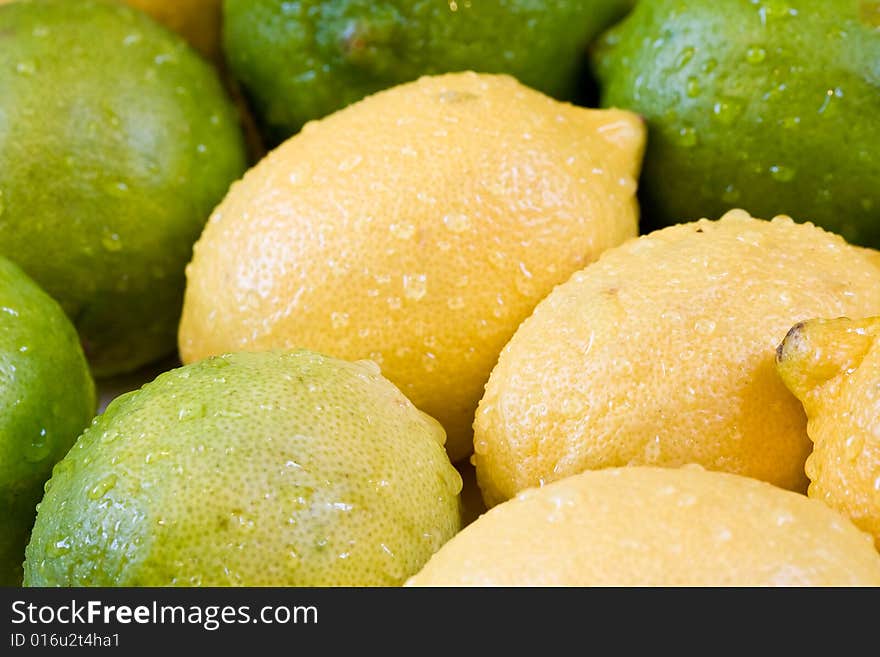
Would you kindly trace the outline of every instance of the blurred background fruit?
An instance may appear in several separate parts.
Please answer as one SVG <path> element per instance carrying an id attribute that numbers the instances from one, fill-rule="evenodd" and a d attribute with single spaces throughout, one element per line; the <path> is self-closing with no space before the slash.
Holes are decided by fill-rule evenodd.
<path id="1" fill-rule="evenodd" d="M 370 357 L 416 406 L 444 424 L 450 457 L 456 461 L 471 453 L 474 410 L 500 350 L 541 297 L 604 251 L 637 234 L 638 208 L 634 192 L 644 140 L 643 124 L 630 112 L 585 109 L 557 102 L 507 77 L 466 73 L 424 78 L 377 94 L 310 126 L 270 154 L 244 177 L 215 211 L 193 253 L 180 330 L 180 352 L 184 363 L 227 352 L 302 347 L 352 360 Z"/>
<path id="2" fill-rule="evenodd" d="M 226 96 L 215 70 L 178 38 L 142 14 L 120 4 L 91 1 L 44 0 L 40 2 L 16 2 L 0 7 L 0 30 L 5 36 L 0 58 L 0 220 L 0 253 L 11 258 L 57 299 L 76 325 L 95 373 L 100 376 L 131 370 L 173 351 L 184 286 L 183 270 L 191 255 L 191 248 L 210 212 L 245 167 L 244 144 L 234 108 Z"/>
<path id="3" fill-rule="evenodd" d="M 42 497 L 44 484 L 50 475 L 52 467 L 67 451 L 91 419 L 96 407 L 95 388 L 74 327 L 58 305 L 14 264 L 0 256 L 0 586 L 18 586 L 21 582 L 24 549 L 36 514 L 35 507 Z"/>
<path id="4" fill-rule="evenodd" d="M 415 572 L 459 528 L 461 479 L 443 451 L 443 430 L 437 422 L 419 411 L 368 362 L 348 363 L 303 351 L 226 355 L 165 373 L 148 385 L 113 402 L 56 467 L 40 509 L 27 552 L 25 585 L 150 586 L 154 585 L 263 586 L 398 585 Z"/>
<path id="5" fill-rule="evenodd" d="M 838 236 L 782 216 L 768 222 L 734 210 L 718 221 L 703 220 L 657 231 L 609 251 L 545 298 L 506 345 L 490 378 L 476 415 L 474 437 L 478 480 L 488 505 L 496 504 L 527 488 L 587 470 L 630 465 L 676 466 L 689 463 L 761 479 L 785 488 L 806 491 L 804 463 L 811 448 L 802 407 L 781 381 L 775 369 L 775 349 L 794 322 L 814 316 L 862 316 L 880 313 L 880 269 Z"/>
<path id="6" fill-rule="evenodd" d="M 857 243 L 880 247 L 880 85 L 880 20 L 877 3 L 860 0 L 738 0 L 733 2 L 657 0 L 638 3 L 633 12 L 599 41 L 595 56 L 604 105 L 631 109 L 647 118 L 650 134 L 641 187 L 646 219 L 652 226 L 721 215 L 732 207 L 743 207 L 757 216 L 789 215 L 824 226 Z"/>
<path id="7" fill-rule="evenodd" d="M 182 35 L 204 56 L 210 60 L 219 63 L 222 59 L 221 34 L 222 0 L 115 0 L 127 4 L 148 14 L 174 31 Z M 15 1 L 23 2 L 41 0 L 0 0 L 0 5 Z M 66 0 L 74 3 L 80 0 Z"/>
<path id="8" fill-rule="evenodd" d="M 488 73 L 509 73 L 523 83 L 560 99 L 572 98 L 584 82 L 587 44 L 601 31 L 627 10 L 632 0 L 553 0 L 539 3 L 532 0 L 434 0 L 415 2 L 408 0 L 308 0 L 294 3 L 281 0 L 227 0 L 224 4 L 224 44 L 229 67 L 251 97 L 271 143 L 276 143 L 297 132 L 307 121 L 323 117 L 374 92 L 430 74 L 470 70 Z"/>
<path id="9" fill-rule="evenodd" d="M 867 537 L 841 515 L 819 502 L 752 479 L 690 467 L 678 469 L 635 467 L 582 473 L 540 488 L 531 489 L 489 511 L 447 543 L 407 585 L 417 586 L 880 586 L 880 557 Z"/>
<path id="10" fill-rule="evenodd" d="M 149 14 L 169 28 L 182 35 L 203 55 L 210 60 L 216 62 L 222 61 L 221 33 L 222 0 L 124 0 L 128 4 Z"/>
<path id="11" fill-rule="evenodd" d="M 811 481 L 808 494 L 847 514 L 855 524 L 872 535 L 880 549 L 880 421 L 877 410 L 880 405 L 880 317 L 865 319 L 815 319 L 796 325 L 788 334 L 778 350 L 778 370 L 787 386 L 803 403 L 808 419 L 808 432 L 815 445 L 806 465 L 806 472 Z"/>

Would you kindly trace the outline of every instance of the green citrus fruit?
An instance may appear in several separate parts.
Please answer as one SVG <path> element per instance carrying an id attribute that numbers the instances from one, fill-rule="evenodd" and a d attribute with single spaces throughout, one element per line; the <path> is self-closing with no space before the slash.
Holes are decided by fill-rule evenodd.
<path id="1" fill-rule="evenodd" d="M 181 39 L 139 12 L 114 2 L 45 0 L 0 5 L 0 253 L 15 261 L 57 300 L 75 323 L 96 375 L 128 371 L 172 351 L 182 300 L 185 264 L 209 213 L 245 167 L 244 146 L 234 107 L 225 95 L 216 71 Z"/>
<path id="2" fill-rule="evenodd" d="M 650 136 L 642 180 L 647 220 L 665 225 L 723 213 L 738 206 L 759 217 L 785 214 L 821 225 L 856 243 L 880 246 L 880 14 L 880 3 L 871 0 L 732 0 L 728 2 L 657 0 L 638 3 L 634 11 L 600 40 L 595 55 L 604 104 L 634 110 L 647 118 Z"/>
<path id="3" fill-rule="evenodd" d="M 75 330 L 57 303 L 42 290 L 13 263 L 0 256 L 0 586 L 18 585 L 21 579 L 25 545 L 35 517 L 35 507 L 43 493 L 43 485 L 49 477 L 53 465 L 64 456 L 93 415 L 96 404 L 95 388 Z"/>
<path id="4" fill-rule="evenodd" d="M 397 585 L 418 571 L 431 555 L 459 529 L 461 478 L 449 461 L 442 446 L 445 435 L 438 422 L 419 411 L 368 361 L 351 363 L 304 351 L 237 354 L 212 358 L 160 375 L 155 381 L 112 402 L 54 470 L 28 546 L 24 580 L 26 585 L 218 585 Z"/>
<path id="5" fill-rule="evenodd" d="M 545 3 L 532 0 L 434 0 L 426 3 L 407 0 L 308 0 L 300 2 L 277 0 L 226 0 L 224 7 L 224 45 L 230 69 L 251 95 L 266 129 L 277 142 L 296 132 L 307 121 L 320 118 L 377 91 L 430 74 L 474 70 L 482 73 L 509 73 L 527 85 L 558 98 L 568 99 L 575 93 L 587 43 L 627 9 L 632 0 L 553 0 Z"/>

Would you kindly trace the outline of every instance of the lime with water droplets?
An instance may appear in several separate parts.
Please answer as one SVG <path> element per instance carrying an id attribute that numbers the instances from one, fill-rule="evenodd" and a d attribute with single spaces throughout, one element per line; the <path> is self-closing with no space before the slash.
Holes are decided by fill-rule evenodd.
<path id="1" fill-rule="evenodd" d="M 243 353 L 216 357 L 167 372 L 139 390 L 117 398 L 84 434 L 56 468 L 41 506 L 27 551 L 24 584 L 73 586 L 230 585 L 261 586 L 396 585 L 415 573 L 440 546 L 459 530 L 461 478 L 443 451 L 444 432 L 437 421 L 416 409 L 372 362 L 346 362 L 306 351 Z"/>
<path id="2" fill-rule="evenodd" d="M 789 215 L 803 221 L 811 221 L 863 245 L 880 246 L 880 79 L 880 39 L 875 2 L 864 0 L 733 0 L 729 2 L 658 0 L 639 3 L 630 15 L 601 38 L 593 53 L 604 105 L 634 110 L 647 118 L 650 136 L 642 178 L 642 206 L 646 214 L 643 229 L 723 214 L 735 206 L 759 216 Z"/>
<path id="3" fill-rule="evenodd" d="M 0 587 L 20 584 L 25 545 L 35 516 L 35 507 L 42 495 L 44 482 L 49 478 L 53 465 L 65 454 L 92 417 L 96 404 L 95 389 L 74 328 L 59 306 L 15 265 L 0 256 L 0 511 Z"/>
<path id="4" fill-rule="evenodd" d="M 216 70 L 179 38 L 141 13 L 116 2 L 45 0 L 38 2 L 17 1 L 0 7 L 0 253 L 16 262 L 60 303 L 79 331 L 94 372 L 102 376 L 132 370 L 173 351 L 184 286 L 184 270 L 194 243 L 210 212 L 245 167 L 243 140 L 233 105 L 225 95 Z"/>

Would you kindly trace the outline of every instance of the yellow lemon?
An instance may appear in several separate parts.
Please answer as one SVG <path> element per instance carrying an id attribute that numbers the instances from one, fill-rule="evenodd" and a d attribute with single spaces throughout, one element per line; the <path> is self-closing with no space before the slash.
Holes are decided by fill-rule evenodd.
<path id="1" fill-rule="evenodd" d="M 644 467 L 619 468 L 588 472 L 524 492 L 484 514 L 436 552 L 421 571 L 406 582 L 413 586 L 880 586 L 880 558 L 867 535 L 822 503 L 753 479 L 691 467 L 676 469 Z"/>
<path id="2" fill-rule="evenodd" d="M 307 127 L 267 156 L 234 187 L 210 219 L 190 263 L 179 344 L 184 363 L 230 351 L 304 347 L 349 360 L 372 359 L 417 407 L 441 421 L 447 431 L 449 455 L 455 461 L 471 453 L 473 414 L 498 354 L 520 323 L 550 290 L 609 248 L 636 235 L 638 208 L 634 189 L 645 138 L 641 119 L 625 111 L 586 109 L 555 101 L 504 76 L 461 73 L 426 78 L 379 93 Z"/>
<path id="3" fill-rule="evenodd" d="M 803 409 L 781 381 L 775 370 L 775 349 L 790 327 L 799 320 L 821 315 L 880 314 L 880 270 L 841 238 L 809 224 L 797 224 L 786 216 L 764 222 L 741 211 L 732 211 L 718 221 L 702 220 L 657 231 L 612 250 L 549 294 L 506 346 L 488 383 L 475 420 L 476 465 L 481 490 L 491 506 L 522 490 L 589 469 L 629 465 L 675 466 L 688 463 L 758 478 L 786 488 L 806 490 L 804 463 L 810 449 Z"/>
<path id="4" fill-rule="evenodd" d="M 806 464 L 806 472 L 811 481 L 808 493 L 845 513 L 862 529 L 872 534 L 880 548 L 880 420 L 876 411 L 880 403 L 880 316 L 862 320 L 838 319 L 815 319 L 797 325 L 788 334 L 778 350 L 778 369 L 788 388 L 802 401 L 808 417 L 808 432 L 815 447 Z"/>

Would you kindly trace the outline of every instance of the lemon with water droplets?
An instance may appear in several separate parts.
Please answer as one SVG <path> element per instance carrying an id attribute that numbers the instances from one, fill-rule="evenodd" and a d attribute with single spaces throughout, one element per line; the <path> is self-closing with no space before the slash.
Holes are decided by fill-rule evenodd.
<path id="1" fill-rule="evenodd" d="M 62 458 L 94 414 L 96 403 L 95 388 L 75 330 L 59 305 L 12 263 L 0 256 L 0 586 L 18 585 L 21 581 L 25 545 L 36 514 L 35 507 L 42 495 L 44 482 L 49 478 L 53 464 Z"/>
<path id="2" fill-rule="evenodd" d="M 871 534 L 880 549 L 880 422 L 876 411 L 880 400 L 880 317 L 853 319 L 843 317 L 834 319 L 812 319 L 794 326 L 779 347 L 777 358 L 779 372 L 787 386 L 803 403 L 808 419 L 808 433 L 815 446 L 805 466 L 811 482 L 808 493 L 847 514 L 855 524 Z"/>
<path id="3" fill-rule="evenodd" d="M 804 463 L 811 447 L 802 406 L 782 383 L 775 369 L 775 349 L 793 323 L 810 317 L 880 313 L 880 270 L 858 249 L 823 229 L 782 217 L 767 222 L 735 210 L 717 221 L 703 220 L 659 230 L 606 252 L 598 261 L 555 289 L 520 327 L 503 352 L 488 382 L 475 419 L 475 457 L 479 483 L 488 504 L 497 504 L 524 489 L 587 470 L 630 465 L 674 466 L 689 463 L 761 479 L 785 488 L 806 490 Z"/>
<path id="4" fill-rule="evenodd" d="M 656 0 L 637 3 L 632 13 L 597 42 L 594 59 L 605 105 L 631 109 L 645 116 L 651 133 L 642 182 L 646 220 L 664 225 L 721 214 L 734 207 L 743 207 L 759 217 L 785 214 L 821 225 L 853 242 L 880 247 L 880 111 L 880 14 L 876 0 L 688 0 Z"/>
<path id="5" fill-rule="evenodd" d="M 506 77 L 463 73 L 421 79 L 380 93 L 309 126 L 274 151 L 235 185 L 208 222 L 190 265 L 178 346 L 185 363 L 228 351 L 304 347 L 346 359 L 372 358 L 415 405 L 442 422 L 447 432 L 449 454 L 457 461 L 471 452 L 473 413 L 500 349 L 543 296 L 606 249 L 636 235 L 638 210 L 634 190 L 645 135 L 639 118 L 628 112 L 586 109 L 557 102 Z"/>
<path id="6" fill-rule="evenodd" d="M 231 354 L 166 372 L 147 385 L 112 402 L 53 471 L 28 547 L 24 581 L 26 585 L 332 586 L 396 585 L 417 571 L 430 555 L 459 530 L 461 478 L 443 450 L 444 431 L 436 421 L 416 409 L 370 362 L 349 363 L 306 351 Z"/>
<path id="7" fill-rule="evenodd" d="M 527 490 L 480 517 L 439 550 L 419 573 L 406 583 L 414 586 L 880 586 L 880 558 L 868 537 L 841 515 L 820 502 L 753 479 L 689 466 L 678 469 L 639 467 L 609 469 L 575 475 L 542 488 Z"/>

